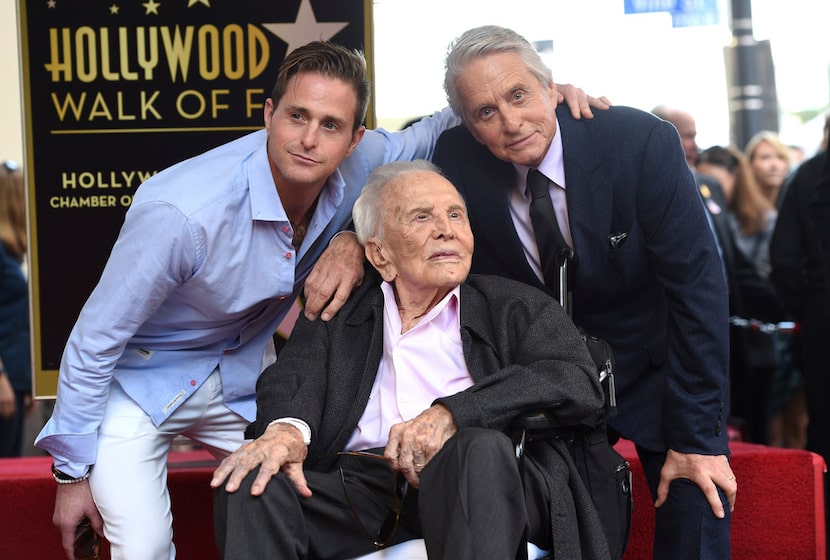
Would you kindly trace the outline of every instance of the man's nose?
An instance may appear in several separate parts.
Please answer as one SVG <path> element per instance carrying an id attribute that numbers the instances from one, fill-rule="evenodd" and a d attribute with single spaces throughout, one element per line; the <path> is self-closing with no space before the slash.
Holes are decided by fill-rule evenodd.
<path id="1" fill-rule="evenodd" d="M 318 143 L 319 127 L 313 124 L 306 127 L 303 134 L 300 139 L 303 146 L 307 149 L 315 147 Z"/>
<path id="2" fill-rule="evenodd" d="M 505 131 L 514 132 L 520 128 L 522 121 L 521 113 L 518 109 L 510 108 L 505 108 L 501 110 L 502 120 L 502 124 Z"/>
<path id="3" fill-rule="evenodd" d="M 435 220 L 435 233 L 437 238 L 451 238 L 455 236 L 455 232 L 451 223 L 449 217 L 444 216 L 442 217 L 437 217 Z"/>

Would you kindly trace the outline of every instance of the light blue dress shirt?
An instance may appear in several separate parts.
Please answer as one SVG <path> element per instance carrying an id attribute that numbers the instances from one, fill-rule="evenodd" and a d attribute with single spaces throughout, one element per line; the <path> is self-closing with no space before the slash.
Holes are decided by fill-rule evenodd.
<path id="1" fill-rule="evenodd" d="M 152 177 L 138 189 L 99 283 L 85 304 L 67 342 L 60 368 L 58 396 L 53 415 L 37 438 L 36 445 L 52 454 L 59 469 L 73 476 L 81 476 L 96 459 L 98 429 L 106 407 L 110 383 L 115 378 L 129 396 L 159 425 L 195 392 L 217 366 L 221 374 L 226 405 L 249 421 L 255 419 L 255 384 L 261 370 L 274 360 L 272 335 L 302 289 L 304 281 L 333 235 L 350 223 L 353 204 L 373 168 L 392 161 L 431 158 L 435 142 L 442 131 L 460 122 L 448 108 L 400 132 L 367 131 L 359 145 L 325 184 L 299 253 L 291 246 L 293 232 L 273 182 L 266 149 L 266 131 L 258 131 L 173 166 Z"/>

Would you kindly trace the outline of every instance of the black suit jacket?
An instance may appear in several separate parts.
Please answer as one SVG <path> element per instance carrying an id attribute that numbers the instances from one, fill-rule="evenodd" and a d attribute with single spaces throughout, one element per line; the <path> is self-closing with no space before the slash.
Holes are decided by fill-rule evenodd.
<path id="1" fill-rule="evenodd" d="M 503 278 L 472 276 L 461 286 L 460 301 L 461 336 L 466 364 L 475 384 L 471 388 L 436 400 L 450 409 L 457 428 L 480 427 L 507 432 L 514 419 L 524 411 L 550 409 L 564 425 L 576 425 L 582 418 L 593 417 L 605 404 L 593 361 L 576 328 L 555 300 L 538 290 Z M 368 269 L 362 285 L 357 288 L 341 311 L 329 322 L 307 320 L 301 315 L 277 361 L 263 372 L 257 384 L 257 420 L 248 429 L 246 437 L 259 437 L 272 420 L 285 417 L 301 418 L 311 427 L 312 439 L 303 468 L 328 472 L 335 460 L 335 453 L 344 449 L 366 407 L 383 352 L 383 300 L 378 273 Z M 568 557 L 608 558 L 608 548 L 597 514 L 563 440 L 551 443 L 535 442 L 528 449 L 529 459 L 543 465 L 551 495 L 552 543 Z"/>
<path id="2" fill-rule="evenodd" d="M 568 212 L 576 259 L 571 278 L 574 321 L 588 332 L 609 341 L 616 355 L 619 414 L 611 424 L 623 435 L 652 450 L 671 448 L 686 453 L 728 454 L 725 419 L 728 390 L 728 306 L 726 285 L 719 254 L 674 127 L 648 113 L 620 106 L 597 112 L 592 120 L 575 120 L 560 106 L 557 116 L 562 136 Z M 434 160 L 466 198 L 476 242 L 473 272 L 503 275 L 536 286 L 541 285 L 525 258 L 509 212 L 508 195 L 519 179 L 513 165 L 498 160 L 462 126 L 444 132 L 437 145 Z"/>
<path id="3" fill-rule="evenodd" d="M 779 211 L 773 236 L 770 244 L 771 276 L 786 311 L 800 322 L 807 316 L 818 311 L 824 318 L 830 314 L 830 304 L 819 233 L 810 213 L 810 205 L 816 196 L 817 186 L 821 178 L 826 152 L 822 151 L 800 165 L 791 178 Z M 825 325 L 814 325 L 827 329 Z"/>
<path id="4" fill-rule="evenodd" d="M 825 277 L 830 283 L 830 153 L 826 151 L 825 152 L 822 174 L 816 186 L 815 196 L 810 206 L 810 213 L 817 231 L 822 252 L 822 256 L 825 267 Z"/>

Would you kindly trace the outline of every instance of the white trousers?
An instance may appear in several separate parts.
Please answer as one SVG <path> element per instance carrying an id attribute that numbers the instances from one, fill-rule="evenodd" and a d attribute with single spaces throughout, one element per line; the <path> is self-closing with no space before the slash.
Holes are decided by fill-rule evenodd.
<path id="1" fill-rule="evenodd" d="M 106 411 L 99 432 L 97 459 L 89 480 L 93 497 L 104 521 L 105 535 L 111 546 L 112 560 L 171 560 L 175 558 L 170 500 L 167 484 L 167 457 L 171 443 L 180 433 L 200 443 L 219 459 L 226 456 L 242 445 L 247 421 L 224 405 L 220 373 L 216 369 L 200 388 L 158 428 L 138 405 L 126 395 L 116 381 L 112 383 Z"/>

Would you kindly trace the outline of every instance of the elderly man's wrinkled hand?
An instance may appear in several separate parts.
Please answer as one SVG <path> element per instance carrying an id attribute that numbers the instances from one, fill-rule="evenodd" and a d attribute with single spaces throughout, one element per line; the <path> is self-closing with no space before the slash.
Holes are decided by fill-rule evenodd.
<path id="1" fill-rule="evenodd" d="M 384 454 L 389 462 L 392 469 L 403 473 L 409 483 L 415 488 L 419 487 L 420 473 L 432 458 L 457 431 L 452 415 L 448 409 L 441 405 L 434 405 L 413 419 L 393 426 L 390 430 L 390 436 Z"/>
<path id="2" fill-rule="evenodd" d="M 699 486 L 705 495 L 716 517 L 722 520 L 725 516 L 725 512 L 718 493 L 718 486 L 725 491 L 730 511 L 734 511 L 737 488 L 737 481 L 726 456 L 722 455 L 714 456 L 681 453 L 670 449 L 663 467 L 657 492 L 658 497 L 654 507 L 661 507 L 667 498 L 671 481 L 680 478 L 689 479 Z"/>
<path id="3" fill-rule="evenodd" d="M 310 497 L 311 493 L 303 473 L 302 465 L 307 453 L 307 448 L 298 429 L 289 424 L 277 423 L 268 427 L 262 436 L 245 444 L 232 454 L 224 459 L 216 469 L 210 484 L 212 488 L 218 488 L 227 480 L 225 486 L 226 492 L 234 492 L 238 490 L 242 481 L 250 472 L 259 467 L 259 471 L 250 490 L 252 495 L 261 495 L 272 477 L 282 470 L 286 473 L 302 496 Z"/>
<path id="4" fill-rule="evenodd" d="M 328 248 L 323 252 L 306 280 L 304 289 L 305 301 L 304 314 L 310 320 L 315 320 L 318 316 L 324 321 L 330 320 L 346 302 L 354 288 L 362 283 L 363 275 L 364 251 L 353 232 L 341 232 L 331 242 Z"/>

